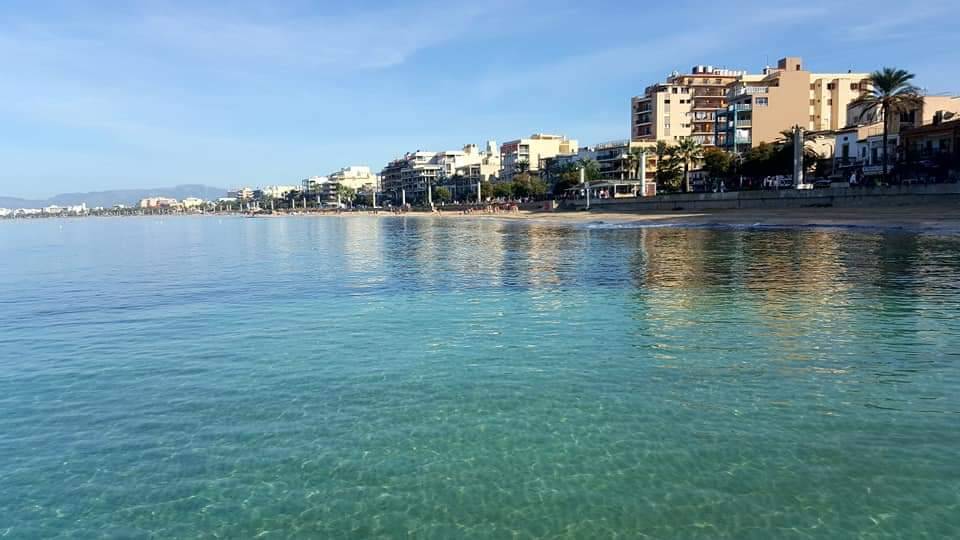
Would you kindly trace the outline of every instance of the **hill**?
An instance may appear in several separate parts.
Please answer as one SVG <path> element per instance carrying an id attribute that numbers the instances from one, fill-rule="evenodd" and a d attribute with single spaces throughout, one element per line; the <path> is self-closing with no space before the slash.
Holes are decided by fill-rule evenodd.
<path id="1" fill-rule="evenodd" d="M 115 190 L 79 193 L 69 193 L 59 194 L 44 200 L 34 200 L 0 196 L 0 207 L 7 208 L 39 208 L 52 205 L 65 206 L 77 205 L 85 203 L 89 207 L 95 207 L 99 206 L 108 207 L 118 204 L 131 205 L 136 204 L 140 199 L 150 197 L 168 197 L 180 200 L 187 197 L 197 197 L 207 200 L 225 196 L 227 189 L 197 184 L 187 184 L 171 187 L 140 189 Z"/>

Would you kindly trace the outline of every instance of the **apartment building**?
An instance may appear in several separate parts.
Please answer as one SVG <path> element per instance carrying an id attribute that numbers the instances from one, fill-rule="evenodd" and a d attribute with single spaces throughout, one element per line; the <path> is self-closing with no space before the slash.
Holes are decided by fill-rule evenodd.
<path id="1" fill-rule="evenodd" d="M 487 141 L 485 151 L 480 151 L 477 146 L 472 144 L 464 147 L 464 158 L 459 165 L 455 167 L 455 174 L 466 178 L 472 181 L 496 181 L 500 175 L 501 167 L 501 157 L 495 141 Z"/>
<path id="2" fill-rule="evenodd" d="M 301 180 L 301 191 L 306 195 L 315 195 L 324 190 L 329 182 L 329 178 L 326 176 L 312 176 Z"/>
<path id="3" fill-rule="evenodd" d="M 380 180 L 379 176 L 373 173 L 369 167 L 365 166 L 350 166 L 341 169 L 328 175 L 329 182 L 339 185 L 343 185 L 356 191 L 371 191 L 380 187 Z"/>
<path id="4" fill-rule="evenodd" d="M 716 110 L 726 107 L 726 87 L 746 72 L 717 68 L 709 66 L 694 66 L 689 74 L 672 73 L 664 83 L 655 84 L 646 88 L 643 95 L 631 98 L 631 140 L 638 142 L 662 141 L 673 143 L 685 138 L 691 138 L 705 146 L 717 145 L 715 123 Z"/>
<path id="5" fill-rule="evenodd" d="M 484 151 L 480 151 L 478 147 L 472 144 L 465 146 L 459 163 L 454 165 L 454 174 L 446 176 L 442 184 L 450 190 L 454 198 L 458 200 L 469 198 L 475 195 L 477 184 L 483 182 L 494 182 L 499 179 L 501 168 L 500 154 L 494 141 L 488 141 Z"/>
<path id="6" fill-rule="evenodd" d="M 904 149 L 910 158 L 923 160 L 940 159 L 952 160 L 955 166 L 960 164 L 960 117 L 956 114 L 940 115 L 930 124 L 915 128 L 905 129 L 902 134 L 904 141 Z"/>
<path id="7" fill-rule="evenodd" d="M 290 185 L 269 185 L 261 188 L 259 191 L 259 198 L 269 198 L 280 199 L 285 197 L 289 192 L 297 191 L 301 187 Z"/>
<path id="8" fill-rule="evenodd" d="M 228 192 L 227 196 L 240 200 L 249 200 L 253 199 L 254 195 L 254 190 L 249 187 L 243 187 Z"/>
<path id="9" fill-rule="evenodd" d="M 478 181 L 489 181 L 496 178 L 500 170 L 500 158 L 496 150 L 496 142 L 488 141 L 485 151 L 480 151 L 478 146 L 474 144 L 465 145 L 461 150 L 434 152 L 419 151 L 409 153 L 387 164 L 381 172 L 382 190 L 398 201 L 405 200 L 409 202 L 426 200 L 427 186 L 449 185 L 457 196 L 457 190 L 465 190 Z"/>
<path id="10" fill-rule="evenodd" d="M 878 176 L 882 174 L 883 124 L 882 112 L 879 108 L 868 111 L 861 105 L 850 104 L 847 109 L 848 126 L 836 131 L 834 150 L 834 173 L 845 178 L 858 175 L 862 177 Z M 901 145 L 901 137 L 904 133 L 937 124 L 956 118 L 960 118 L 960 96 L 924 96 L 920 107 L 907 111 L 902 111 L 890 118 L 887 124 L 887 148 L 889 165 L 893 164 L 901 149 L 910 150 L 910 144 L 906 140 Z"/>
<path id="11" fill-rule="evenodd" d="M 765 68 L 761 75 L 744 75 L 727 86 L 727 107 L 717 111 L 717 140 L 722 142 L 721 146 L 734 151 L 741 152 L 765 142 L 772 142 L 781 137 L 781 132 L 797 125 L 809 131 L 824 131 L 840 129 L 847 125 L 847 106 L 869 85 L 869 73 L 812 73 L 804 69 L 802 59 L 798 57 L 786 57 L 778 61 L 778 68 Z"/>
<path id="12" fill-rule="evenodd" d="M 175 207 L 179 204 L 177 200 L 173 198 L 161 197 L 150 197 L 139 200 L 138 207 L 143 209 L 162 208 L 170 208 Z"/>
<path id="13" fill-rule="evenodd" d="M 645 148 L 644 163 L 638 166 L 639 173 L 644 177 L 648 188 L 655 184 L 657 160 L 654 150 L 656 143 L 652 141 L 641 142 L 621 140 L 602 143 L 579 148 L 576 154 L 564 154 L 541 160 L 542 178 L 552 185 L 559 181 L 561 172 L 571 164 L 575 165 L 582 160 L 596 161 L 600 182 L 618 183 L 624 186 L 639 181 L 635 176 L 638 171 L 631 170 L 630 154 L 640 148 Z"/>
<path id="14" fill-rule="evenodd" d="M 541 168 L 541 161 L 558 155 L 573 154 L 577 152 L 578 144 L 576 140 L 560 135 L 554 135 L 537 133 L 532 135 L 528 138 L 505 142 L 500 149 L 502 168 L 500 176 L 500 181 L 512 181 L 512 177 L 516 172 L 520 163 L 525 163 L 527 168 L 531 172 L 538 172 Z"/>
<path id="15" fill-rule="evenodd" d="M 205 205 L 205 201 L 203 199 L 194 197 L 186 197 L 180 202 L 184 209 L 193 209 L 200 208 Z"/>

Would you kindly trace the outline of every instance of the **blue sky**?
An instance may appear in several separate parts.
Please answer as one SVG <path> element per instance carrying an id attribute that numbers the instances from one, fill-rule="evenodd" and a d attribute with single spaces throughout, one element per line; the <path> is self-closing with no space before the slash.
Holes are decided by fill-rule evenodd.
<path id="1" fill-rule="evenodd" d="M 379 169 L 388 159 L 412 149 L 455 149 L 468 142 L 502 141 L 538 132 L 564 133 L 586 144 L 629 137 L 629 98 L 672 71 L 704 64 L 755 71 L 785 55 L 801 55 L 813 71 L 869 71 L 888 64 L 916 72 L 918 84 L 932 92 L 960 93 L 955 30 L 942 21 L 957 18 L 955 0 L 917 3 L 813 0 L 781 7 L 769 2 L 692 2 L 556 1 L 406 2 L 230 1 L 6 0 L 0 4 L 0 196 L 44 197 L 62 192 L 203 183 L 222 187 L 298 183 L 301 178 L 358 163 Z"/>

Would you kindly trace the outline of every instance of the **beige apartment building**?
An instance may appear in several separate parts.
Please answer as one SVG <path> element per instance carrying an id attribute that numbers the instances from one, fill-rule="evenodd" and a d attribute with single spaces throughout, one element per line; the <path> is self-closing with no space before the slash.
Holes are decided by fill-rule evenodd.
<path id="1" fill-rule="evenodd" d="M 372 172 L 368 166 L 350 166 L 328 175 L 328 181 L 338 185 L 343 185 L 356 191 L 370 191 L 379 188 L 380 179 L 378 175 Z"/>
<path id="2" fill-rule="evenodd" d="M 576 154 L 578 147 L 578 142 L 574 139 L 569 139 L 561 135 L 539 134 L 534 134 L 529 138 L 516 140 L 504 143 L 500 149 L 502 168 L 500 180 L 505 181 L 511 181 L 519 163 L 526 163 L 529 171 L 537 173 L 540 169 L 542 160 L 560 155 Z"/>
<path id="3" fill-rule="evenodd" d="M 726 107 L 726 89 L 728 85 L 743 76 L 746 72 L 716 68 L 712 66 L 694 66 L 689 74 L 673 73 L 665 82 L 652 85 L 646 88 L 642 96 L 633 97 L 631 101 L 631 140 L 637 142 L 663 141 L 673 143 L 685 138 L 691 138 L 705 146 L 717 145 L 716 110 Z"/>
<path id="4" fill-rule="evenodd" d="M 841 129 L 847 125 L 847 106 L 868 87 L 869 73 L 812 73 L 805 70 L 800 57 L 787 57 L 779 60 L 777 68 L 765 68 L 763 74 L 742 76 L 728 86 L 726 108 L 717 112 L 717 137 L 725 148 L 741 152 L 765 142 L 772 142 L 781 137 L 781 132 L 798 125 L 809 131 L 827 131 Z"/>

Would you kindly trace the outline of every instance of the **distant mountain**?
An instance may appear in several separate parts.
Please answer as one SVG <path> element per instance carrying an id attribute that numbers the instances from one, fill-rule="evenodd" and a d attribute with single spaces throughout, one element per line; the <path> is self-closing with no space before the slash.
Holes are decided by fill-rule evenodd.
<path id="1" fill-rule="evenodd" d="M 38 208 L 53 205 L 63 206 L 78 205 L 84 203 L 89 207 L 95 207 L 99 206 L 108 207 L 118 204 L 131 205 L 135 204 L 141 199 L 149 197 L 168 197 L 180 200 L 187 197 L 196 197 L 208 200 L 215 199 L 226 195 L 226 189 L 196 184 L 189 184 L 172 187 L 143 189 L 134 189 L 79 193 L 71 193 L 61 194 L 42 200 L 32 200 L 0 196 L 0 208 Z"/>

